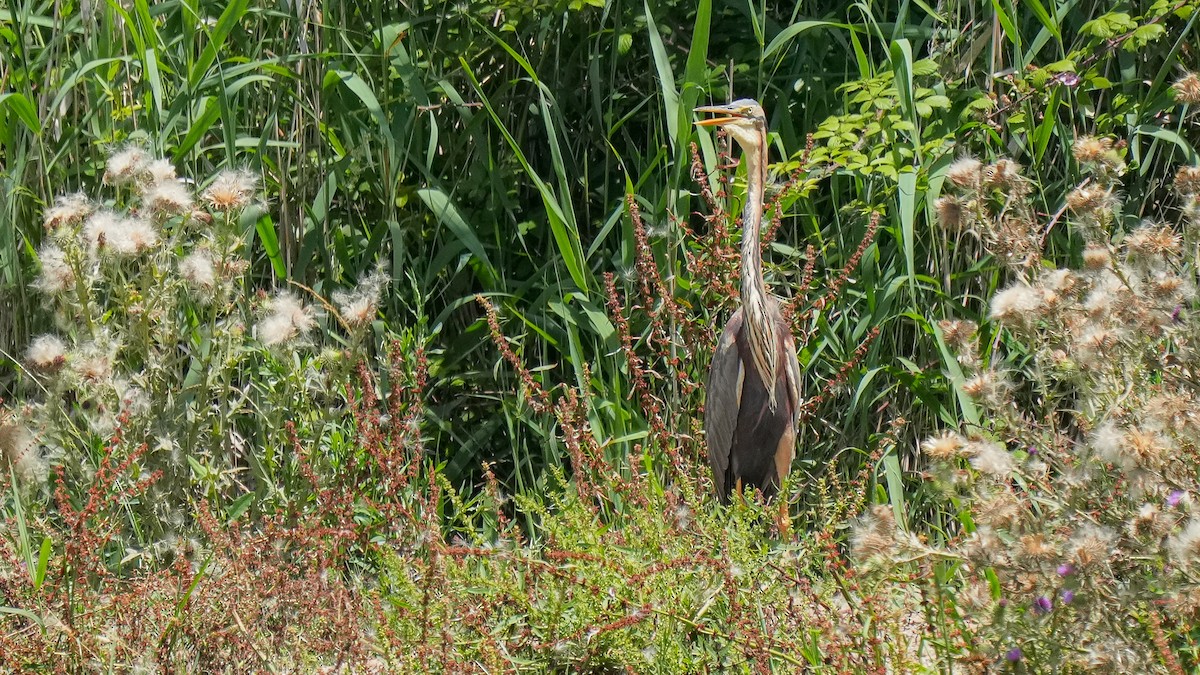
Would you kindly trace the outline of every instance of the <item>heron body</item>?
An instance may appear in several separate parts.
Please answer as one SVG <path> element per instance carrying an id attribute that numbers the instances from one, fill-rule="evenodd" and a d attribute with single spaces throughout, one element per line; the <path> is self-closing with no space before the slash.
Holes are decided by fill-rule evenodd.
<path id="1" fill-rule="evenodd" d="M 783 318 L 778 301 L 766 289 L 762 269 L 760 234 L 767 165 L 766 121 L 762 107 L 752 100 L 740 100 L 728 105 L 697 108 L 701 112 L 720 113 L 723 117 L 698 121 L 698 125 L 724 125 L 742 149 L 747 169 L 748 185 L 743 224 L 740 307 L 727 323 L 713 356 L 706 392 L 705 427 L 709 458 L 718 497 L 726 503 L 735 489 L 758 487 L 768 499 L 777 492 L 794 459 L 800 400 L 799 364 L 790 327 Z"/>

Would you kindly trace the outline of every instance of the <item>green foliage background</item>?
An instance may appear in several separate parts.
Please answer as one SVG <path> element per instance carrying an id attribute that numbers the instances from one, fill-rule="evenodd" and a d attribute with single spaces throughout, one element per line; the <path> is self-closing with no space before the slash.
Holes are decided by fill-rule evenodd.
<path id="1" fill-rule="evenodd" d="M 1082 238 L 1067 226 L 1065 195 L 1090 179 L 1071 152 L 1080 136 L 1111 138 L 1125 165 L 1112 240 L 1150 220 L 1181 221 L 1170 187 L 1178 166 L 1197 163 L 1195 112 L 1172 92 L 1172 83 L 1197 68 L 1195 0 L 965 0 L 837 3 L 646 0 L 331 2 L 8 0 L 0 5 L 0 390 L 10 402 L 39 394 L 21 361 L 29 339 L 52 328 L 46 299 L 33 291 L 44 209 L 65 192 L 101 195 L 106 156 L 129 142 L 145 146 L 202 187 L 225 167 L 261 174 L 269 202 L 235 224 L 253 260 L 244 290 L 302 286 L 325 298 L 383 268 L 392 277 L 371 335 L 325 332 L 319 346 L 365 351 L 373 367 L 392 361 L 370 375 L 334 349 L 296 356 L 231 342 L 224 390 L 247 389 L 230 424 L 207 422 L 225 413 L 201 395 L 155 419 L 186 420 L 200 439 L 177 469 L 173 507 L 187 506 L 190 555 L 238 568 L 228 575 L 174 564 L 175 577 L 135 568 L 133 547 L 175 549 L 175 531 L 139 515 L 137 485 L 76 461 L 59 496 L 7 490 L 4 516 L 19 532 L 3 541 L 12 573 L 3 575 L 7 641 L 37 634 L 80 664 L 90 657 L 49 619 L 146 622 L 163 664 L 175 659 L 272 659 L 209 638 L 228 628 L 228 602 L 260 621 L 241 628 L 248 645 L 266 644 L 299 616 L 287 654 L 336 655 L 364 641 L 418 672 L 452 649 L 464 664 L 494 658 L 497 670 L 579 667 L 767 668 L 772 664 L 880 671 L 907 658 L 901 612 L 886 594 L 847 586 L 859 571 L 845 567 L 848 520 L 866 510 L 855 537 L 892 518 L 917 556 L 882 573 L 926 621 L 924 640 L 973 657 L 969 619 L 910 591 L 918 578 L 940 593 L 976 571 L 939 547 L 975 531 L 968 508 L 923 480 L 918 441 L 941 429 L 990 429 L 937 322 L 949 318 L 978 321 L 980 363 L 999 373 L 1036 363 L 1030 348 L 986 320 L 987 302 L 1021 267 L 990 255 L 978 233 L 943 226 L 935 207 L 956 157 L 1021 163 L 1048 265 L 1079 267 Z M 806 394 L 814 401 L 802 429 L 789 519 L 760 505 L 708 510 L 699 415 L 712 340 L 737 300 L 693 263 L 739 240 L 701 195 L 708 188 L 736 215 L 743 184 L 722 140 L 692 126 L 694 106 L 756 97 L 768 111 L 777 226 L 765 257 L 772 291 L 794 302 Z M 90 435 L 79 443 L 100 466 L 155 455 Z M 1155 610 L 1130 606 L 1137 639 L 1168 653 Z M 240 456 L 216 460 L 235 433 L 269 461 L 247 473 Z M 983 660 L 998 665 L 1016 638 L 1000 619 Z M 311 612 L 307 598 L 327 591 L 337 579 L 338 613 Z M 366 630 L 347 619 L 367 596 L 377 602 Z M 1172 646 L 1196 643 L 1188 620 L 1168 628 Z M 1025 386 L 1013 398 L 1033 410 L 1048 399 Z M 283 600 L 265 609 L 254 594 L 266 586 Z M 1034 636 L 1042 615 L 1011 613 Z M 1001 598 L 1000 578 L 990 569 L 991 600 Z"/>
<path id="2" fill-rule="evenodd" d="M 271 213 L 249 230 L 259 286 L 291 278 L 323 293 L 383 265 L 394 277 L 383 314 L 392 327 L 414 329 L 430 346 L 428 438 L 452 483 L 473 483 L 483 461 L 497 462 L 502 482 L 523 492 L 564 460 L 548 424 L 525 404 L 517 379 L 497 355 L 473 298 L 480 293 L 498 306 L 516 353 L 547 383 L 582 381 L 585 363 L 596 392 L 592 423 L 617 452 L 629 452 L 648 424 L 629 399 L 626 366 L 605 311 L 602 274 L 613 271 L 626 291 L 634 287 L 636 242 L 626 204 L 631 195 L 643 212 L 657 261 L 671 287 L 703 323 L 723 322 L 729 303 L 695 300 L 682 259 L 690 246 L 678 225 L 700 225 L 688 144 L 698 142 L 710 176 L 718 163 L 711 139 L 694 131 L 690 109 L 698 103 L 756 96 L 769 111 L 778 175 L 802 170 L 805 188 L 790 199 L 768 259 L 775 293 L 791 295 L 810 244 L 819 255 L 818 275 L 834 275 L 863 237 L 869 212 L 881 212 L 881 230 L 847 289 L 813 315 L 803 354 L 807 392 L 819 392 L 875 326 L 882 329 L 843 387 L 823 401 L 804 431 L 802 458 L 813 472 L 839 452 L 867 449 L 892 417 L 910 421 L 898 455 L 884 460 L 893 478 L 910 465 L 912 442 L 942 420 L 973 417 L 933 323 L 949 315 L 976 318 L 985 294 L 1003 279 L 971 235 L 938 228 L 932 208 L 948 164 L 959 153 L 1015 158 L 1054 200 L 1079 181 L 1068 146 L 1081 133 L 1129 139 L 1125 200 L 1142 208 L 1123 216 L 1131 222 L 1158 214 L 1173 165 L 1194 159 L 1192 132 L 1183 127 L 1168 86 L 1189 62 L 1195 19 L 1189 2 L 901 2 L 897 3 L 579 2 L 344 3 L 66 2 L 15 0 L 0 8 L 0 287 L 4 300 L 0 348 L 14 356 L 47 321 L 30 289 L 43 209 L 57 193 L 97 187 L 107 151 L 130 140 L 146 144 L 201 183 L 225 165 L 249 166 L 265 175 Z M 1050 227 L 1046 236 L 1065 259 L 1079 248 L 1062 227 Z M 695 370 L 702 373 L 709 344 L 691 344 Z M 1038 206 L 1049 222 L 1064 206 L 1045 197 Z M 3 380 L 11 391 L 17 369 L 6 359 Z M 671 404 L 699 407 L 695 396 Z"/>

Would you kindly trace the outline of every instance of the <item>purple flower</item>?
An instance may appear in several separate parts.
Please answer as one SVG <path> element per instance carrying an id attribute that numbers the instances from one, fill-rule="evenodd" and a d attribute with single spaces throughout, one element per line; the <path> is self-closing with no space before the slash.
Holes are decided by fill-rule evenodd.
<path id="1" fill-rule="evenodd" d="M 1022 659 L 1023 655 L 1022 650 L 1018 647 L 1014 647 L 1007 651 L 1005 656 L 1006 660 L 1012 663 L 1018 662 Z"/>
<path id="2" fill-rule="evenodd" d="M 1038 614 L 1042 614 L 1050 612 L 1052 609 L 1052 602 L 1047 596 L 1039 596 L 1034 602 L 1033 607 L 1033 611 Z"/>
<path id="3" fill-rule="evenodd" d="M 1180 490 L 1174 490 L 1169 495 L 1166 501 L 1169 506 L 1174 507 L 1179 505 L 1185 496 L 1184 492 Z"/>
<path id="4" fill-rule="evenodd" d="M 1079 84 L 1081 77 L 1075 72 L 1066 71 L 1055 74 L 1053 79 L 1059 83 L 1068 87 L 1074 87 Z"/>
<path id="5" fill-rule="evenodd" d="M 1071 575 L 1075 571 L 1072 565 L 1068 563 L 1063 563 L 1058 566 L 1056 571 L 1059 576 L 1064 577 Z"/>
<path id="6" fill-rule="evenodd" d="M 1075 596 L 1074 592 L 1069 589 L 1065 589 L 1061 592 L 1060 597 L 1063 603 L 1068 604 L 1072 602 Z"/>

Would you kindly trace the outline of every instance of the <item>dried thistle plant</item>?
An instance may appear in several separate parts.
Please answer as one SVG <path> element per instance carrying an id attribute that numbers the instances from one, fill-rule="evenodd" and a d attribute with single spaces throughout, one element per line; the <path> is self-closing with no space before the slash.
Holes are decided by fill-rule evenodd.
<path id="1" fill-rule="evenodd" d="M 958 388 L 981 408 L 982 425 L 947 429 L 923 443 L 929 481 L 960 506 L 958 526 L 926 554 L 957 562 L 952 574 L 940 577 L 930 566 L 915 570 L 934 591 L 948 598 L 946 610 L 970 636 L 941 655 L 968 667 L 979 660 L 1021 665 L 1034 671 L 1096 672 L 1132 667 L 1144 672 L 1167 672 L 1174 647 L 1195 619 L 1192 600 L 1197 594 L 1196 562 L 1200 559 L 1200 527 L 1190 504 L 1200 487 L 1200 398 L 1192 375 L 1200 363 L 1195 342 L 1196 253 L 1189 210 L 1200 187 L 1195 168 L 1180 168 L 1175 186 L 1184 203 L 1182 223 L 1147 222 L 1127 232 L 1114 231 L 1117 179 L 1124 170 L 1120 142 L 1081 136 L 1074 145 L 1075 160 L 1090 174 L 1066 199 L 1068 218 L 1086 242 L 1080 269 L 1056 269 L 1043 260 L 1031 210 L 1019 203 L 1021 195 L 991 188 L 984 166 L 966 159 L 954 165 L 949 180 L 956 188 L 954 212 L 981 236 L 989 251 L 1010 265 L 1016 279 L 991 297 L 987 318 L 1007 336 L 986 359 L 973 326 L 946 320 L 940 330 L 965 371 Z M 900 550 L 875 546 L 864 549 L 861 568 L 893 570 L 909 561 Z M 1003 362 L 1006 343 L 1031 357 L 1020 368 Z M 1180 609 L 1175 615 L 1159 614 L 1162 605 Z M 1019 220 L 1021 232 L 1005 228 Z"/>

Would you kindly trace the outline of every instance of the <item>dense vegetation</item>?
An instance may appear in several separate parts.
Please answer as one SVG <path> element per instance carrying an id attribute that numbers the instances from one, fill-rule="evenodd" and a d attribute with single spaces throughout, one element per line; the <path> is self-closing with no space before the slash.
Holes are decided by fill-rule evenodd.
<path id="1" fill-rule="evenodd" d="M 1196 2 L 1012 2 L 739 4 L 606 2 L 223 4 L 13 1 L 0 9 L 0 361 L 4 539 L 0 539 L 0 664 L 17 671 L 246 670 L 665 672 L 1192 672 L 1200 667 L 1195 620 L 1200 613 L 1200 408 L 1195 373 L 1198 237 Z M 704 460 L 703 383 L 716 332 L 735 307 L 742 181 L 727 139 L 692 128 L 694 105 L 740 97 L 762 100 L 770 118 L 773 170 L 764 243 L 768 282 L 785 303 L 800 349 L 806 399 L 798 460 L 779 504 L 716 504 Z"/>

